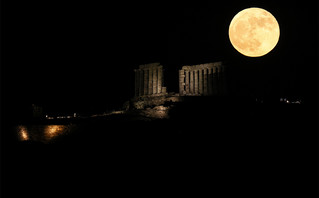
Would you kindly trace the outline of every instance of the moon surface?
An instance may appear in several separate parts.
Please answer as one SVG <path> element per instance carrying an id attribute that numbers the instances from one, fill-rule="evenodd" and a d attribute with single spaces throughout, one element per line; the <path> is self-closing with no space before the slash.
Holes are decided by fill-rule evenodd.
<path id="1" fill-rule="evenodd" d="M 254 7 L 245 9 L 236 14 L 232 20 L 229 27 L 229 36 L 231 43 L 236 50 L 242 54 L 246 56 L 253 57 L 259 57 L 264 55 L 270 52 L 277 44 L 279 40 L 280 31 L 278 22 L 273 15 L 264 9 Z"/>

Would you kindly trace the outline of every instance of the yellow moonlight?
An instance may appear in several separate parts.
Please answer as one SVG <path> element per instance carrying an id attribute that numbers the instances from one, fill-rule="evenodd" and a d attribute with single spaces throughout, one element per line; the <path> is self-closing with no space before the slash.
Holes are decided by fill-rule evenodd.
<path id="1" fill-rule="evenodd" d="M 252 57 L 259 57 L 264 55 L 270 52 L 276 45 L 278 43 L 280 32 L 278 23 L 273 15 L 267 11 L 263 9 L 259 8 L 249 8 L 241 11 L 236 15 L 235 15 L 230 24 L 229 29 L 229 37 L 232 44 L 235 49 L 239 52 L 247 56 Z"/>

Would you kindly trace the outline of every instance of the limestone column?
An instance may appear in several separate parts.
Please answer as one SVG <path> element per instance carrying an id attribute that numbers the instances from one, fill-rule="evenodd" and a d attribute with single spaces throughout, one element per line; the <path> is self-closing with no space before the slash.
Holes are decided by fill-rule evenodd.
<path id="1" fill-rule="evenodd" d="M 153 94 L 156 94 L 157 92 L 157 67 L 153 67 L 153 77 L 152 78 L 153 82 L 152 80 L 153 86 Z"/>
<path id="2" fill-rule="evenodd" d="M 208 89 L 207 84 L 207 69 L 205 68 L 203 72 L 204 74 L 204 88 L 203 86 L 204 90 L 204 95 L 207 95 L 208 94 L 208 90 L 207 87 Z"/>
<path id="3" fill-rule="evenodd" d="M 198 70 L 194 70 L 194 82 L 195 80 L 194 87 L 194 93 L 197 94 L 198 94 Z"/>
<path id="4" fill-rule="evenodd" d="M 184 95 L 185 91 L 185 81 L 184 83 L 185 77 L 185 71 L 183 70 L 179 70 L 179 92 L 181 96 Z"/>
<path id="5" fill-rule="evenodd" d="M 148 71 L 149 71 L 148 86 L 148 95 L 152 95 L 153 93 L 153 88 L 152 84 L 153 80 L 152 82 L 153 75 L 152 72 L 153 74 L 153 69 L 150 67 Z"/>
<path id="6" fill-rule="evenodd" d="M 212 68 L 208 68 L 208 95 L 212 95 L 213 93 L 213 79 Z"/>
<path id="7" fill-rule="evenodd" d="M 194 94 L 194 70 L 191 70 L 190 73 L 190 93 L 193 94 Z"/>
<path id="8" fill-rule="evenodd" d="M 143 82 L 144 81 L 143 74 L 143 70 L 139 69 L 138 71 L 139 75 L 139 80 L 138 78 L 139 83 L 138 81 L 139 86 L 138 91 L 139 89 L 139 96 L 142 96 L 144 91 Z"/>
<path id="9" fill-rule="evenodd" d="M 161 77 L 162 81 L 162 82 L 161 86 L 164 87 L 164 76 L 165 72 L 163 71 L 165 71 L 163 67 L 162 67 L 161 71 L 162 75 L 162 79 Z"/>
<path id="10" fill-rule="evenodd" d="M 199 72 L 199 94 L 203 94 L 203 79 L 202 76 L 203 78 L 202 74 L 203 72 L 202 71 L 204 70 L 200 69 Z"/>
<path id="11" fill-rule="evenodd" d="M 137 87 L 137 96 L 141 96 L 141 91 L 142 93 L 141 86 L 141 81 L 142 83 L 141 79 L 142 77 L 141 73 L 142 73 L 140 69 L 138 69 L 136 70 L 137 74 L 137 80 L 136 78 Z"/>
<path id="12" fill-rule="evenodd" d="M 144 74 L 144 90 L 143 95 L 147 95 L 148 93 L 148 79 L 149 73 L 147 69 L 145 69 L 143 70 Z"/>
<path id="13" fill-rule="evenodd" d="M 217 71 L 218 73 L 217 68 L 215 65 L 213 68 L 213 93 L 215 96 L 218 92 L 218 76 Z"/>
<path id="14" fill-rule="evenodd" d="M 162 87 L 162 68 L 164 67 L 160 66 L 158 68 L 158 73 L 157 71 L 158 75 L 158 79 L 157 88 L 157 93 L 161 93 Z"/>
<path id="15" fill-rule="evenodd" d="M 190 91 L 189 86 L 189 70 L 185 70 L 185 74 L 186 76 L 185 80 L 186 94 L 189 94 L 189 89 Z"/>

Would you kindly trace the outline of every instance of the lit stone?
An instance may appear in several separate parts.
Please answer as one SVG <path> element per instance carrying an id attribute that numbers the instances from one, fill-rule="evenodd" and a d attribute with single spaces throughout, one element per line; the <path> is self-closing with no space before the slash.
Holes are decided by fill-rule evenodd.
<path id="1" fill-rule="evenodd" d="M 189 70 L 186 70 L 185 73 L 185 77 L 186 75 L 185 80 L 185 87 L 186 91 L 185 89 L 187 95 L 188 93 L 189 95 L 190 91 L 189 86 L 190 88 L 189 79 Z"/>
<path id="2" fill-rule="evenodd" d="M 194 94 L 196 94 L 197 96 L 198 92 L 198 70 L 194 70 L 194 83 L 195 81 L 194 86 Z"/>
<path id="3" fill-rule="evenodd" d="M 161 66 L 160 66 L 156 69 L 158 70 L 157 74 L 158 72 L 158 80 L 157 89 L 157 93 L 159 93 L 160 95 L 162 88 L 162 82 L 163 82 L 162 78 L 163 74 L 162 76 L 163 71 L 163 67 Z"/>
<path id="4" fill-rule="evenodd" d="M 151 63 L 149 64 L 141 65 L 138 67 L 140 68 L 135 70 L 135 96 L 146 96 L 146 95 L 150 96 L 154 96 L 160 94 L 162 94 L 163 84 L 163 66 L 158 63 Z"/>
<path id="5" fill-rule="evenodd" d="M 148 69 L 143 69 L 144 77 L 144 91 L 143 95 L 147 95 L 148 93 L 148 78 L 149 74 Z"/>
<path id="6" fill-rule="evenodd" d="M 185 71 L 183 70 L 179 70 L 179 91 L 180 95 L 184 95 L 185 93 L 185 81 L 184 83 L 185 77 Z"/>
<path id="7" fill-rule="evenodd" d="M 154 94 L 153 93 L 153 84 L 152 86 L 153 80 L 152 81 L 153 75 L 153 69 L 151 68 L 150 67 L 148 71 L 149 71 L 148 87 L 148 95 Z"/>
<path id="8" fill-rule="evenodd" d="M 199 71 L 199 75 L 198 73 L 199 77 L 199 93 L 200 95 L 203 94 L 203 77 L 202 79 L 203 75 L 203 71 L 201 68 Z"/>
<path id="9" fill-rule="evenodd" d="M 190 93 L 193 94 L 194 94 L 194 72 L 192 69 L 190 72 Z"/>
<path id="10" fill-rule="evenodd" d="M 181 96 L 186 95 L 213 95 L 220 94 L 224 93 L 225 85 L 220 88 L 217 87 L 223 85 L 223 81 L 225 81 L 222 74 L 224 66 L 223 67 L 222 62 L 216 62 L 212 63 L 188 66 L 183 66 L 179 73 L 179 92 Z M 218 71 L 217 67 L 219 67 L 220 75 L 217 75 Z M 224 90 L 218 93 L 218 88 L 219 89 Z"/>

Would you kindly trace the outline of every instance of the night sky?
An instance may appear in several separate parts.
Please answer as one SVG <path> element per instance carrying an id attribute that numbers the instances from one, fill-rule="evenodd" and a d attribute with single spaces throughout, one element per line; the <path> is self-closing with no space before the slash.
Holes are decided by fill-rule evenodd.
<path id="1" fill-rule="evenodd" d="M 26 0 L 2 0 L 1 23 L 1 115 L 1 182 L 1 192 L 9 197 L 74 197 L 87 193 L 88 197 L 96 197 L 99 192 L 103 195 L 124 193 L 146 195 L 162 193 L 166 195 L 172 190 L 178 194 L 191 192 L 212 194 L 219 193 L 225 197 L 242 194 L 246 197 L 310 197 L 312 187 L 318 193 L 318 93 L 318 5 L 316 1 L 279 0 L 251 1 L 247 0 L 195 1 L 136 1 Z M 141 64 L 159 62 L 164 66 L 165 84 L 169 92 L 178 92 L 178 70 L 184 65 L 201 64 L 223 60 L 228 70 L 229 97 L 220 98 L 206 97 L 193 99 L 200 102 L 175 104 L 169 120 L 140 121 L 125 114 L 93 119 L 75 119 L 75 125 L 67 124 L 70 129 L 76 127 L 76 132 L 64 136 L 54 144 L 44 144 L 32 140 L 17 142 L 13 133 L 14 126 L 22 124 L 37 134 L 37 120 L 23 119 L 32 113 L 31 104 L 38 104 L 53 112 L 79 112 L 98 113 L 117 108 L 134 96 L 134 70 Z M 228 37 L 228 27 L 233 17 L 240 11 L 250 7 L 260 7 L 275 15 L 280 27 L 280 37 L 277 46 L 268 54 L 262 57 L 254 58 L 243 56 L 232 47 Z M 277 103 L 252 104 L 240 99 L 249 97 L 268 99 Z M 302 99 L 303 104 L 278 104 L 281 97 Z M 216 105 L 212 101 L 219 101 Z"/>
<path id="2" fill-rule="evenodd" d="M 25 107 L 35 103 L 62 110 L 102 110 L 117 107 L 134 95 L 134 68 L 141 64 L 155 62 L 160 62 L 165 67 L 165 84 L 170 92 L 178 92 L 178 70 L 181 66 L 218 61 L 224 61 L 229 65 L 231 72 L 230 79 L 231 91 L 235 96 L 248 95 L 263 97 L 277 97 L 290 96 L 302 98 L 309 101 L 317 97 L 317 45 L 318 5 L 312 1 L 307 4 L 303 1 L 194 1 L 190 2 L 180 1 L 162 1 L 158 2 L 132 1 L 115 2 L 101 1 L 4 1 L 2 16 L 3 21 L 2 28 L 2 101 L 5 109 L 18 113 Z M 228 37 L 228 27 L 232 18 L 240 11 L 249 7 L 258 7 L 266 9 L 275 16 L 280 26 L 280 38 L 277 46 L 268 55 L 258 58 L 251 58 L 243 56 L 232 47 Z"/>

